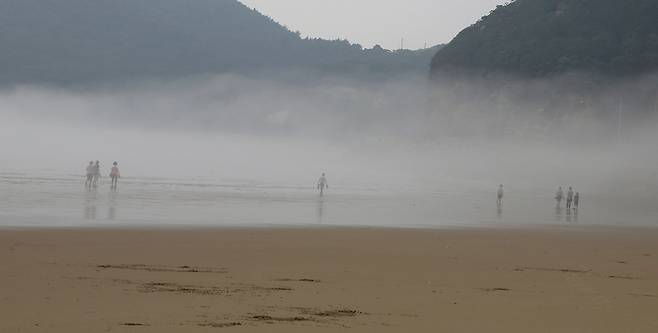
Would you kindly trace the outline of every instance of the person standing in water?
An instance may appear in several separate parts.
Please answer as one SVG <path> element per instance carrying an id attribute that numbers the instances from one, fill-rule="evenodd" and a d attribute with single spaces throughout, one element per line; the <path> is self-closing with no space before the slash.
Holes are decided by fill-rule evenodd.
<path id="1" fill-rule="evenodd" d="M 497 194 L 497 203 L 498 205 L 502 205 L 504 194 L 504 186 L 501 184 L 498 189 Z"/>
<path id="2" fill-rule="evenodd" d="M 328 185 L 325 173 L 323 173 L 321 177 L 320 177 L 318 181 L 317 188 L 319 189 L 321 197 L 323 194 L 325 189 L 328 189 L 329 186 Z"/>
<path id="3" fill-rule="evenodd" d="M 571 209 L 573 200 L 574 198 L 574 192 L 572 187 L 569 187 L 569 189 L 567 193 L 566 203 L 567 207 L 565 208 L 570 209 Z"/>
<path id="4" fill-rule="evenodd" d="M 98 159 L 93 167 L 93 186 L 96 187 L 99 179 L 100 179 L 101 175 L 100 170 L 100 161 L 99 163 Z"/>
<path id="5" fill-rule="evenodd" d="M 93 160 L 92 162 L 91 160 L 86 168 L 86 176 L 85 187 L 90 188 L 91 188 L 92 184 L 93 184 L 94 172 L 95 168 Z"/>
<path id="6" fill-rule="evenodd" d="M 580 197 L 579 192 L 576 192 L 576 193 L 573 200 L 574 210 L 577 210 L 579 206 L 579 201 Z"/>
<path id="7" fill-rule="evenodd" d="M 117 187 L 119 177 L 120 179 L 120 174 L 118 166 L 118 162 L 115 161 L 113 164 L 113 168 L 112 166 L 110 174 L 111 182 L 111 187 L 112 189 L 116 189 Z"/>
<path id="8" fill-rule="evenodd" d="M 562 187 L 559 187 L 556 193 L 555 199 L 557 203 L 557 207 L 560 207 L 562 201 L 564 196 L 564 193 Z"/>

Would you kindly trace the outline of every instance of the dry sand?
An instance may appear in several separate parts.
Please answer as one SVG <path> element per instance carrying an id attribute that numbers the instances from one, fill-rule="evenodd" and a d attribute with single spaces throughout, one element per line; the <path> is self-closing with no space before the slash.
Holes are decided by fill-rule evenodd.
<path id="1" fill-rule="evenodd" d="M 550 230 L 430 230 L 343 229 L 88 230 L 0 230 L 0 332 L 333 332 L 342 331 L 365 332 L 658 332 L 658 230 L 561 228 Z"/>

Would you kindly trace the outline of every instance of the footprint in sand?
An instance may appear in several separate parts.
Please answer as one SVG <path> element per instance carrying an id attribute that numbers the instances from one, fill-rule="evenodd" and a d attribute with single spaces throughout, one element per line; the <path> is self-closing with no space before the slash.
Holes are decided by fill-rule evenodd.
<path id="1" fill-rule="evenodd" d="M 204 323 L 200 323 L 196 325 L 201 327 L 220 328 L 225 328 L 238 326 L 242 326 L 242 322 L 235 322 L 219 323 L 211 322 L 208 322 Z"/>
<path id="2" fill-rule="evenodd" d="M 95 267 L 102 269 L 130 270 L 146 271 L 151 272 L 164 272 L 187 273 L 208 273 L 223 274 L 229 272 L 224 268 L 208 268 L 185 266 L 159 266 L 155 265 L 133 264 L 123 264 L 119 265 L 99 265 Z"/>

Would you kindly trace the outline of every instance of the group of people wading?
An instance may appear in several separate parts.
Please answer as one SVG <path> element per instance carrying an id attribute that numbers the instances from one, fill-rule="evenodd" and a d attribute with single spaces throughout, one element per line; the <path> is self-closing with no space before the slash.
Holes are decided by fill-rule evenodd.
<path id="1" fill-rule="evenodd" d="M 91 160 L 86 168 L 86 177 L 85 186 L 89 189 L 94 188 L 98 186 L 98 182 L 101 177 L 101 168 L 100 163 L 98 160 L 95 162 Z M 111 189 L 116 189 L 118 184 L 118 179 L 120 178 L 120 174 L 118 166 L 118 162 L 115 161 L 111 169 L 109 174 L 111 181 Z"/>
<path id="2" fill-rule="evenodd" d="M 89 189 L 94 188 L 98 186 L 98 182 L 101 177 L 101 168 L 100 163 L 97 159 L 97 161 L 90 161 L 86 169 L 86 177 L 85 186 Z M 109 176 L 111 180 L 111 189 L 117 190 L 118 181 L 120 174 L 118 166 L 118 162 L 114 161 Z M 319 191 L 321 196 L 324 195 L 324 190 L 329 188 L 328 183 L 325 172 L 319 179 L 317 184 L 317 188 Z"/>
<path id="3" fill-rule="evenodd" d="M 569 186 L 566 196 L 566 209 L 572 209 L 576 210 L 579 206 L 580 196 L 579 192 L 574 192 L 573 188 Z M 563 188 L 559 187 L 556 193 L 555 199 L 558 207 L 560 207 L 562 202 L 565 198 Z"/>
<path id="4" fill-rule="evenodd" d="M 573 188 L 569 186 L 566 196 L 566 209 L 572 209 L 577 210 L 579 206 L 580 196 L 579 192 L 575 192 Z M 563 187 L 559 187 L 556 193 L 555 198 L 558 208 L 561 207 L 561 203 L 565 198 L 565 194 L 562 188 Z M 497 194 L 497 203 L 499 206 L 502 205 L 504 194 L 504 186 L 501 184 L 498 189 Z"/>
<path id="5" fill-rule="evenodd" d="M 100 169 L 101 169 L 99 161 L 90 161 L 86 169 L 86 177 L 85 186 L 90 189 L 93 187 L 97 187 L 101 174 Z M 566 208 L 577 210 L 579 206 L 580 194 L 574 191 L 570 186 L 566 194 Z M 118 162 L 114 161 L 109 176 L 111 180 L 111 189 L 116 189 L 120 175 L 118 166 Z M 317 189 L 319 190 L 320 196 L 324 196 L 324 190 L 329 188 L 325 172 L 324 174 L 323 172 L 317 183 Z M 561 207 L 562 200 L 565 200 L 565 194 L 561 186 L 556 192 L 555 199 L 557 203 L 557 207 Z M 505 189 L 504 191 L 504 185 L 501 184 L 498 188 L 497 193 L 497 204 L 502 206 Z"/>

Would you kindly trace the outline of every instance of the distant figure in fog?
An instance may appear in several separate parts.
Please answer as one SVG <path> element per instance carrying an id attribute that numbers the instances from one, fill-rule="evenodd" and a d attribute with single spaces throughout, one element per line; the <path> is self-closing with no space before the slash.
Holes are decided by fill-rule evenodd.
<path id="1" fill-rule="evenodd" d="M 562 201 L 564 196 L 564 193 L 562 187 L 559 187 L 556 193 L 555 199 L 557 203 L 557 207 L 560 207 Z"/>
<path id="2" fill-rule="evenodd" d="M 576 193 L 573 200 L 574 210 L 577 210 L 579 206 L 579 202 L 580 198 L 579 192 L 576 192 Z"/>
<path id="3" fill-rule="evenodd" d="M 321 177 L 320 177 L 318 181 L 317 188 L 319 189 L 321 197 L 323 194 L 325 189 L 328 189 L 329 186 L 328 185 L 325 173 L 323 173 Z"/>
<path id="4" fill-rule="evenodd" d="M 97 186 L 98 180 L 99 180 L 101 176 L 100 169 L 100 162 L 97 160 L 93 168 L 94 169 L 93 180 L 93 185 L 96 186 Z"/>
<path id="5" fill-rule="evenodd" d="M 504 194 L 504 186 L 501 184 L 498 189 L 497 194 L 497 203 L 498 205 L 502 205 Z"/>
<path id="6" fill-rule="evenodd" d="M 89 188 L 92 186 L 95 172 L 95 168 L 93 160 L 92 162 L 91 160 L 86 168 L 86 177 L 85 186 Z"/>
<path id="7" fill-rule="evenodd" d="M 113 168 L 112 166 L 110 174 L 111 182 L 111 187 L 112 189 L 116 189 L 117 187 L 119 177 L 120 179 L 120 174 L 118 166 L 118 162 L 115 161 L 113 164 Z"/>
<path id="8" fill-rule="evenodd" d="M 572 187 L 569 187 L 569 189 L 567 193 L 566 203 L 567 207 L 565 208 L 570 209 L 571 209 L 574 198 L 574 192 Z"/>

